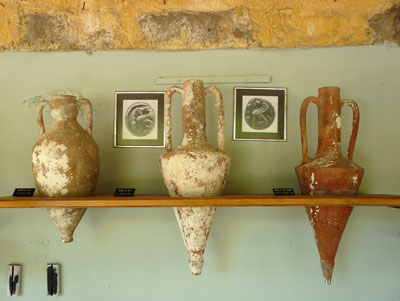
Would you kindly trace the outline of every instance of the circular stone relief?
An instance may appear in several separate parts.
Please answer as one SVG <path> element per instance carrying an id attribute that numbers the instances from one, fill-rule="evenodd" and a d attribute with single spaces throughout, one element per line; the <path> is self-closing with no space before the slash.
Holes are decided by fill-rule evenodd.
<path id="1" fill-rule="evenodd" d="M 148 135 L 153 129 L 155 125 L 155 113 L 152 107 L 148 104 L 143 102 L 138 102 L 140 103 L 135 103 L 128 107 L 125 117 L 125 124 L 130 133 L 136 136 L 142 137 Z"/>
<path id="2" fill-rule="evenodd" d="M 271 103 L 267 100 L 263 98 L 253 98 L 248 101 L 245 110 L 245 121 L 248 126 L 255 130 L 262 130 L 268 128 L 273 122 L 275 118 L 276 113 L 274 108 Z"/>

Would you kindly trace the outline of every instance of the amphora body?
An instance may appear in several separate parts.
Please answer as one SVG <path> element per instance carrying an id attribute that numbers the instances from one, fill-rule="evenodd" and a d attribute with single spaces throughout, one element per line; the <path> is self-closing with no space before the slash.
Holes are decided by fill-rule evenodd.
<path id="1" fill-rule="evenodd" d="M 34 146 L 32 153 L 32 162 L 33 176 L 40 196 L 51 197 L 77 197 L 93 195 L 97 184 L 100 168 L 98 147 L 92 136 L 92 108 L 90 102 L 86 99 L 77 100 L 74 96 L 67 95 L 53 96 L 52 101 L 41 101 L 36 107 L 37 120 L 40 130 L 40 138 Z M 49 208 L 48 212 L 59 230 L 63 242 L 72 242 L 75 229 L 85 212 L 86 208 Z M 85 105 L 87 110 L 87 129 L 83 130 L 76 119 L 81 105 Z M 54 120 L 47 132 L 44 126 L 42 112 L 44 107 L 48 107 Z"/>
<path id="2" fill-rule="evenodd" d="M 304 100 L 301 107 L 300 118 L 303 162 L 296 170 L 302 194 L 309 195 L 356 195 L 363 176 L 364 170 L 352 162 L 353 153 L 357 136 L 359 121 L 359 112 L 358 105 L 352 100 L 346 100 L 340 99 L 340 89 L 336 87 L 324 87 L 319 89 L 319 97 L 309 97 Z M 353 208 L 349 206 L 307 206 L 306 209 L 315 237 L 320 256 L 323 274 L 327 284 L 330 284 L 334 266 L 334 261 L 341 237 Z M 309 103 L 315 103 L 318 108 L 318 148 L 314 158 L 309 158 L 308 151 L 306 124 L 306 111 Z M 353 113 L 353 122 L 347 157 L 343 156 L 341 150 L 341 109 L 343 105 L 352 107 Z"/>
<path id="3" fill-rule="evenodd" d="M 228 155 L 224 153 L 224 113 L 222 96 L 218 89 L 211 86 L 205 88 L 202 81 L 196 80 L 186 80 L 183 88 L 175 87 L 168 88 L 165 106 L 165 124 L 167 152 L 160 157 L 160 166 L 164 181 L 170 196 L 179 197 L 209 197 L 222 195 L 231 160 Z M 202 271 L 204 251 L 216 208 L 212 207 L 179 207 L 174 210 L 188 253 L 190 268 L 194 275 L 199 275 Z M 171 97 L 176 91 L 183 96 L 183 127 L 184 135 L 180 146 L 172 151 L 171 136 Z M 207 143 L 206 130 L 205 95 L 210 92 L 215 95 L 218 115 L 218 149 L 214 149 Z"/>

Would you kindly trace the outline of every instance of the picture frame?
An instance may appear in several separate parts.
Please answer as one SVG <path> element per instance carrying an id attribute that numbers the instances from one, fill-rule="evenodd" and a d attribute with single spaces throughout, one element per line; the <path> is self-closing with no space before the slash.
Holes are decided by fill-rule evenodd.
<path id="1" fill-rule="evenodd" d="M 114 121 L 114 147 L 165 147 L 164 118 L 164 110 L 165 92 L 129 92 L 115 91 L 115 98 Z"/>
<path id="2" fill-rule="evenodd" d="M 248 140 L 271 141 L 286 141 L 287 88 L 248 87 L 234 87 L 234 111 L 233 134 L 233 140 Z"/>

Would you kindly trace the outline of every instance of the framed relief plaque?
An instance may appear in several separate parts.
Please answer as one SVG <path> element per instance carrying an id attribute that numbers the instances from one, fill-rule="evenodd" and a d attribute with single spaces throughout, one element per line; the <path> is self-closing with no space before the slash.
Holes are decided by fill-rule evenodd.
<path id="1" fill-rule="evenodd" d="M 114 127 L 114 147 L 164 147 L 164 104 L 165 92 L 115 92 L 115 104 Z"/>
<path id="2" fill-rule="evenodd" d="M 287 88 L 261 88 L 239 87 L 234 87 L 234 119 L 233 140 L 255 140 L 278 141 L 286 141 L 286 122 Z"/>

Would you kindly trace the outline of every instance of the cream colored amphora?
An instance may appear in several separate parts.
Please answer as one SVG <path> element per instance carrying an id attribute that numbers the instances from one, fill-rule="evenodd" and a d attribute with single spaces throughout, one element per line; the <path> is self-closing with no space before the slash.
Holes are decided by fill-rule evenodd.
<path id="1" fill-rule="evenodd" d="M 40 138 L 34 146 L 32 153 L 32 162 L 33 176 L 40 196 L 51 197 L 80 197 L 93 195 L 97 184 L 100 169 L 98 147 L 92 136 L 92 106 L 87 99 L 76 100 L 76 97 L 68 95 L 53 96 L 52 101 L 41 101 L 36 107 L 37 120 L 40 130 Z M 63 242 L 72 242 L 73 234 L 87 208 L 49 208 L 48 212 L 59 230 Z M 82 105 L 86 106 L 87 113 L 86 130 L 82 129 L 76 119 Z M 48 107 L 54 120 L 47 132 L 44 126 L 42 112 L 44 107 Z"/>
<path id="2" fill-rule="evenodd" d="M 220 91 L 215 87 L 210 86 L 205 88 L 201 80 L 186 80 L 183 88 L 175 87 L 168 88 L 165 106 L 165 121 L 166 143 L 167 152 L 160 157 L 160 166 L 164 181 L 170 196 L 179 197 L 209 197 L 222 195 L 231 160 L 228 155 L 224 153 L 224 114 L 223 101 Z M 176 207 L 174 211 L 186 246 L 188 251 L 190 268 L 194 275 L 199 275 L 202 270 L 204 253 L 208 236 L 212 223 L 216 207 Z M 171 97 L 176 91 L 183 96 L 183 129 L 184 135 L 180 146 L 172 151 L 171 134 Z M 212 92 L 216 98 L 218 121 L 218 149 L 214 149 L 207 144 L 206 131 L 205 95 Z"/>

